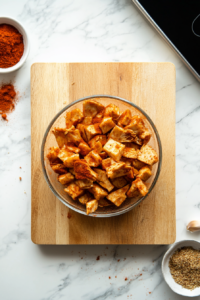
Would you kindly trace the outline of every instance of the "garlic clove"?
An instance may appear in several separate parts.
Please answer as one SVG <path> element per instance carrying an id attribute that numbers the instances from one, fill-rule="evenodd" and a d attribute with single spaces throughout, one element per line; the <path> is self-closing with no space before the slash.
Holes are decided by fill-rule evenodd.
<path id="1" fill-rule="evenodd" d="M 193 232 L 200 231 L 200 221 L 195 221 L 197 220 L 189 222 L 186 228 L 188 229 L 186 230 Z"/>

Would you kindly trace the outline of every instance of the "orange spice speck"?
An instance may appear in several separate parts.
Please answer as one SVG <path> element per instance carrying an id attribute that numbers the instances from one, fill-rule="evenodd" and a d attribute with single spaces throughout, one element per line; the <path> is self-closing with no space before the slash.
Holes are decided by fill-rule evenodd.
<path id="1" fill-rule="evenodd" d="M 7 116 L 7 114 L 3 113 L 2 116 L 3 119 L 7 121 L 8 121 Z"/>
<path id="2" fill-rule="evenodd" d="M 69 211 L 67 217 L 70 219 L 72 216 L 70 212 Z"/>

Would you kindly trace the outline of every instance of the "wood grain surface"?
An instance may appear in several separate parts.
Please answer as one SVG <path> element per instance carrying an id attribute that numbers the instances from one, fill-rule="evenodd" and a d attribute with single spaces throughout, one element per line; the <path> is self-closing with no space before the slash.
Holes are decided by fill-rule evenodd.
<path id="1" fill-rule="evenodd" d="M 32 182 L 32 216 L 31 231 L 32 241 L 37 244 L 116 244 L 170 244 L 174 242 L 176 237 L 175 206 L 175 66 L 170 63 L 37 63 L 32 65 L 31 72 L 31 116 Z M 85 216 L 70 210 L 55 197 L 49 188 L 43 176 L 40 158 L 41 145 L 44 134 L 48 125 L 54 116 L 68 103 L 83 97 L 95 94 L 104 94 L 122 97 L 137 104 L 148 114 L 156 126 L 160 135 L 163 149 L 163 160 L 161 173 L 157 183 L 151 194 L 135 209 L 123 215 L 110 218 L 94 218 Z M 69 210 L 72 217 L 68 218 Z"/>

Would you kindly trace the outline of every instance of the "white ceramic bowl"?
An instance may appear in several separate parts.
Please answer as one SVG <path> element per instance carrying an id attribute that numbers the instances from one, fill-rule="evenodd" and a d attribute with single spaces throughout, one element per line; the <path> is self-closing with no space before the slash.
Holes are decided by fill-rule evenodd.
<path id="1" fill-rule="evenodd" d="M 163 276 L 166 282 L 171 289 L 176 293 L 184 296 L 191 297 L 200 296 L 200 287 L 193 290 L 186 289 L 184 288 L 180 285 L 175 282 L 170 272 L 169 266 L 169 262 L 170 258 L 177 249 L 184 247 L 190 246 L 194 248 L 195 249 L 200 250 L 200 242 L 193 240 L 183 240 L 172 245 L 172 246 L 165 254 L 162 261 L 162 270 Z"/>
<path id="2" fill-rule="evenodd" d="M 0 17 L 0 24 L 6 24 L 14 26 L 22 35 L 23 36 L 24 48 L 24 52 L 20 60 L 17 64 L 12 67 L 8 68 L 0 68 L 0 74 L 10 73 L 11 72 L 15 71 L 21 67 L 25 62 L 28 56 L 30 47 L 30 44 L 27 32 L 21 23 L 15 19 L 8 17 Z"/>

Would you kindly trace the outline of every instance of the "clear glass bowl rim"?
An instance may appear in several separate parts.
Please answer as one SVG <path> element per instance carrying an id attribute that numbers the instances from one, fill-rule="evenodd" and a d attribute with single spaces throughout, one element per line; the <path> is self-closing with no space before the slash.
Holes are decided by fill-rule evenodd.
<path id="1" fill-rule="evenodd" d="M 99 94 L 100 95 L 94 95 L 81 98 L 70 103 L 66 106 L 59 112 L 56 115 L 52 120 L 48 126 L 44 135 L 41 147 L 41 156 L 42 170 L 46 181 L 51 190 L 56 197 L 57 198 L 66 206 L 75 211 L 84 215 L 92 217 L 99 217 L 103 218 L 108 217 L 112 217 L 120 215 L 125 213 L 131 210 L 141 203 L 151 192 L 153 189 L 157 181 L 160 174 L 162 162 L 162 147 L 160 137 L 156 127 L 150 117 L 139 107 L 135 104 L 123 98 L 116 96 L 107 95 L 103 95 Z M 148 121 L 151 125 L 155 133 L 157 139 L 159 151 L 159 157 L 158 168 L 153 182 L 150 187 L 149 191 L 147 195 L 139 199 L 136 203 L 132 204 L 128 207 L 121 211 L 113 211 L 112 213 L 104 214 L 94 214 L 87 215 L 86 212 L 79 210 L 79 209 L 72 206 L 68 203 L 62 199 L 53 187 L 50 182 L 47 175 L 44 160 L 44 150 L 47 136 L 53 124 L 62 113 L 75 104 L 82 101 L 90 99 L 94 99 L 92 98 L 110 98 L 120 100 L 132 106 L 138 110 L 146 117 Z"/>

